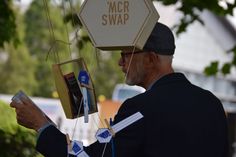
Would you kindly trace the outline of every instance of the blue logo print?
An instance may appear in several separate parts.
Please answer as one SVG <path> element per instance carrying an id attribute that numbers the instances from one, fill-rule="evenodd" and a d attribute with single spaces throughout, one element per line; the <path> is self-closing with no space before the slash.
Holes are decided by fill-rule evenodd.
<path id="1" fill-rule="evenodd" d="M 98 135 L 100 137 L 105 139 L 106 138 L 112 135 L 110 133 L 108 130 L 105 130 L 104 132 Z"/>
<path id="2" fill-rule="evenodd" d="M 78 153 L 80 150 L 81 152 L 81 150 L 80 146 L 76 143 L 74 143 L 72 150 L 76 153 Z"/>

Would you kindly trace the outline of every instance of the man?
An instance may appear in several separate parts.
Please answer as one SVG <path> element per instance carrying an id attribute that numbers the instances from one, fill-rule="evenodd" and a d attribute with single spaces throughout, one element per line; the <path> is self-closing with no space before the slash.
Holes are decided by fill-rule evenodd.
<path id="1" fill-rule="evenodd" d="M 227 157 L 228 148 L 227 133 L 227 126 L 225 114 L 221 103 L 213 94 L 190 83 L 182 73 L 175 73 L 172 67 L 172 60 L 175 49 L 174 37 L 170 29 L 163 24 L 157 23 L 146 43 L 143 49 L 138 51 L 123 50 L 119 64 L 126 76 L 126 83 L 130 85 L 138 85 L 143 87 L 148 91 L 125 101 L 120 108 L 114 120 L 115 124 L 135 113 L 140 112 L 144 117 L 117 133 L 113 139 L 113 145 L 110 143 L 106 145 L 96 142 L 88 147 L 84 148 L 89 156 L 94 157 L 102 156 L 111 157 L 113 153 L 117 157 L 211 157 Z M 49 124 L 44 116 L 28 102 L 23 100 L 25 102 L 21 105 L 12 102 L 11 106 L 16 108 L 18 123 L 22 125 L 40 132 L 37 142 L 36 149 L 44 155 L 48 157 L 63 157 L 67 156 L 67 147 L 66 136 L 58 130 L 54 126 Z"/>

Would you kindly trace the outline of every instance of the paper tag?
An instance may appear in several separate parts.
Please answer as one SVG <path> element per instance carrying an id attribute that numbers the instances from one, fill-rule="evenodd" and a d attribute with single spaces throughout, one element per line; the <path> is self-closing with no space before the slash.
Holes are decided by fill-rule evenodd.
<path id="1" fill-rule="evenodd" d="M 79 141 L 73 141 L 69 144 L 71 145 L 68 145 L 68 151 L 69 155 L 73 155 L 77 157 L 89 157 L 89 156 L 83 149 L 83 143 Z"/>
<path id="2" fill-rule="evenodd" d="M 84 108 L 84 122 L 87 123 L 88 123 L 89 119 L 88 115 L 89 109 L 88 104 L 88 100 L 87 93 L 88 93 L 86 88 L 84 87 L 82 87 L 83 100 Z"/>
<path id="3" fill-rule="evenodd" d="M 89 157 L 89 155 L 84 151 L 83 151 L 76 156 L 78 157 Z"/>
<path id="4" fill-rule="evenodd" d="M 70 150 L 71 149 L 67 149 L 69 150 L 69 154 L 73 155 L 77 155 L 83 151 L 83 143 L 79 141 L 72 141 L 70 145 L 72 146 L 68 147 L 72 149 Z"/>
<path id="5" fill-rule="evenodd" d="M 96 138 L 99 142 L 100 143 L 109 143 L 112 137 L 112 135 L 110 131 L 108 130 L 110 129 L 104 128 L 100 128 L 96 133 L 95 138 L 96 136 Z"/>
<path id="6" fill-rule="evenodd" d="M 115 133 L 116 133 L 130 125 L 139 120 L 144 117 L 143 116 L 140 112 L 138 112 L 128 117 L 116 124 L 111 127 Z"/>
<path id="7" fill-rule="evenodd" d="M 128 117 L 116 124 L 112 126 L 111 125 L 111 129 L 116 135 L 116 133 L 132 124 L 137 121 L 144 117 L 140 112 L 138 112 Z M 111 131 L 107 128 L 102 128 L 98 130 L 95 137 L 96 137 L 97 140 L 101 143 L 109 143 L 112 137 L 112 135 Z"/>

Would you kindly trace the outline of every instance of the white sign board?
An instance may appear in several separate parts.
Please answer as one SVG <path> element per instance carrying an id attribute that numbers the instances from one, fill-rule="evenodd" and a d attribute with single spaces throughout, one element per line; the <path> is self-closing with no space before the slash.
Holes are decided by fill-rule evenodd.
<path id="1" fill-rule="evenodd" d="M 81 8 L 79 13 L 79 17 L 83 25 L 87 30 L 90 37 L 95 47 L 96 47 L 102 50 L 114 50 L 126 48 L 131 48 L 135 47 L 139 49 L 142 49 L 148 38 L 151 32 L 159 18 L 159 15 L 154 6 L 151 0 L 85 0 Z"/>

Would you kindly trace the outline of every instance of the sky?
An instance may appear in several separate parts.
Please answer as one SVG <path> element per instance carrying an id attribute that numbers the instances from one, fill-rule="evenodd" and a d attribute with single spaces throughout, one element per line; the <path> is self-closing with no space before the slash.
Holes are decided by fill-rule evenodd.
<path id="1" fill-rule="evenodd" d="M 17 2 L 22 5 L 28 6 L 31 2 L 33 0 L 18 0 Z"/>

